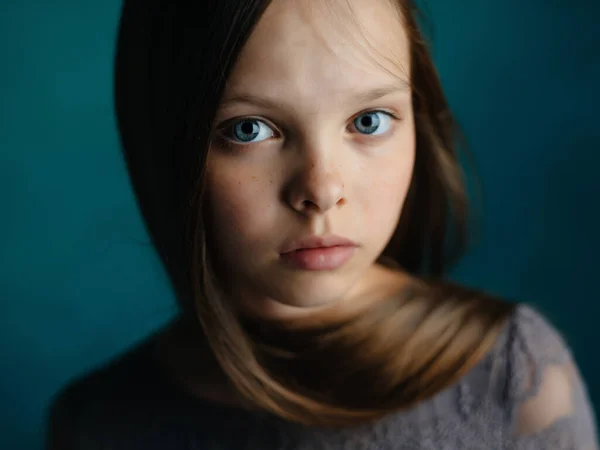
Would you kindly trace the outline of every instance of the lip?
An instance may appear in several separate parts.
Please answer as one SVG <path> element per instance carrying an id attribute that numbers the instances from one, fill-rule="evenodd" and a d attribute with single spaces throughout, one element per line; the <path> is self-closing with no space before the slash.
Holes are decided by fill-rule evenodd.
<path id="1" fill-rule="evenodd" d="M 349 239 L 343 237 L 332 235 L 327 236 L 313 236 L 292 241 L 285 245 L 281 253 L 282 255 L 293 251 L 309 249 L 324 248 L 339 246 L 356 247 L 359 245 Z"/>
<path id="2" fill-rule="evenodd" d="M 315 236 L 293 241 L 286 245 L 281 253 L 281 257 L 284 262 L 296 268 L 306 270 L 334 270 L 344 265 L 353 255 L 358 245 L 349 239 L 337 236 L 332 236 L 318 237 Z"/>

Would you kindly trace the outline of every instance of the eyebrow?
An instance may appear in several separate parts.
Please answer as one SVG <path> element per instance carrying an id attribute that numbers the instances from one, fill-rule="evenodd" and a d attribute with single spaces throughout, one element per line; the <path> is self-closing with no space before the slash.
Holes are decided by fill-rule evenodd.
<path id="1" fill-rule="evenodd" d="M 374 101 L 386 96 L 399 92 L 404 92 L 406 93 L 411 91 L 411 86 L 408 81 L 403 80 L 399 83 L 386 85 L 365 91 L 355 91 L 343 92 L 351 99 L 351 103 L 366 103 Z M 251 94 L 241 94 L 223 100 L 221 106 L 223 107 L 238 103 L 250 104 L 271 109 L 285 109 L 284 103 L 274 99 Z"/>
<path id="2" fill-rule="evenodd" d="M 387 85 L 366 91 L 367 92 L 358 92 L 349 95 L 354 98 L 353 102 L 362 103 L 367 103 L 378 99 L 386 96 L 392 94 L 399 92 L 407 93 L 411 91 L 411 87 L 409 82 L 402 80 L 400 83 L 396 84 Z"/>

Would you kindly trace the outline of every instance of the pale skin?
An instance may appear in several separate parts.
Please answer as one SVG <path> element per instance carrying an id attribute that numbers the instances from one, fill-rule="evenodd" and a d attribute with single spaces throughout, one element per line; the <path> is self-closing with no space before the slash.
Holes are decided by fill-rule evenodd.
<path id="1" fill-rule="evenodd" d="M 408 281 L 408 276 L 375 263 L 395 231 L 410 184 L 414 165 L 416 140 L 412 104 L 409 43 L 396 7 L 388 0 L 274 1 L 268 8 L 251 35 L 234 68 L 216 116 L 205 181 L 218 260 L 218 273 L 226 278 L 229 295 L 243 312 L 270 321 L 311 324 L 343 319 L 399 291 Z M 176 329 L 162 337 L 162 358 L 189 392 L 221 402 L 235 402 L 218 369 L 209 376 L 206 361 L 194 369 L 199 353 L 190 332 Z M 282 264 L 280 252 L 288 241 L 307 236 L 323 236 L 333 234 L 347 238 L 358 244 L 350 260 L 335 270 L 305 271 Z M 251 142 L 240 142 L 240 135 Z"/>
<path id="2" fill-rule="evenodd" d="M 256 27 L 231 75 L 215 121 L 215 137 L 210 148 L 206 183 L 220 268 L 226 272 L 231 295 L 246 312 L 267 319 L 282 321 L 298 318 L 315 318 L 349 313 L 367 304 L 368 300 L 389 294 L 390 286 L 398 284 L 401 275 L 374 264 L 396 228 L 412 176 L 415 152 L 415 133 L 411 98 L 409 44 L 395 6 L 385 0 L 356 0 L 348 2 L 337 0 L 330 2 L 300 2 L 274 1 Z M 312 271 L 291 269 L 280 261 L 280 251 L 287 241 L 306 236 L 324 236 L 331 233 L 357 242 L 358 246 L 350 261 L 335 270 Z M 378 126 L 367 129 L 361 124 L 376 121 Z M 251 140 L 247 143 L 239 140 L 240 135 Z"/>

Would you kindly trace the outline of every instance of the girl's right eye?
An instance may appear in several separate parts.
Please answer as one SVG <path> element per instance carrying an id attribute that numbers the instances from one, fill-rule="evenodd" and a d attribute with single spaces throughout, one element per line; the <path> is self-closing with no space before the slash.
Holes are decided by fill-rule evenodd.
<path id="1" fill-rule="evenodd" d="M 259 119 L 249 118 L 239 120 L 235 121 L 223 127 L 221 133 L 225 138 L 235 143 L 240 145 L 257 143 L 276 136 L 275 132 L 265 123 Z"/>

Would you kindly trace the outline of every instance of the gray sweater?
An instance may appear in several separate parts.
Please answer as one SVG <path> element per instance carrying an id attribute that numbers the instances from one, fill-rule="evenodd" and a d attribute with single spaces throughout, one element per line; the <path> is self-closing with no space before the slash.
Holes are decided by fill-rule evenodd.
<path id="1" fill-rule="evenodd" d="M 48 448 L 55 450 L 299 450 L 341 449 L 356 450 L 426 449 L 431 450 L 506 449 L 525 450 L 598 450 L 594 416 L 585 388 L 563 339 L 544 318 L 527 306 L 519 306 L 492 350 L 460 381 L 414 408 L 393 414 L 375 423 L 341 430 L 309 428 L 268 415 L 215 404 L 188 395 L 173 383 L 153 358 L 152 343 L 148 342 L 107 366 L 72 383 L 58 395 L 51 410 Z M 566 396 L 555 394 L 557 390 L 564 391 L 565 383 L 559 380 L 568 380 Z M 552 410 L 558 411 L 554 418 Z"/>

